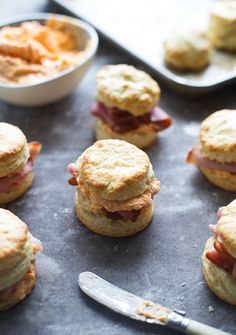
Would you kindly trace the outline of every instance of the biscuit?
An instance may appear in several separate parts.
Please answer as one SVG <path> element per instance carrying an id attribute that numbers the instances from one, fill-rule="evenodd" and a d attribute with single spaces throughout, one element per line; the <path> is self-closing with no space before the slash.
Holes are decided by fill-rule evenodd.
<path id="1" fill-rule="evenodd" d="M 224 171 L 209 169 L 205 167 L 199 167 L 201 171 L 210 182 L 215 185 L 225 190 L 233 192 L 236 192 L 236 174 L 225 171 Z"/>
<path id="2" fill-rule="evenodd" d="M 155 107 L 160 97 L 160 89 L 158 85 L 148 74 L 129 65 L 121 64 L 119 65 L 107 65 L 101 68 L 96 77 L 97 89 L 97 99 L 109 107 L 115 107 L 119 109 L 127 111 L 136 116 L 142 115 L 148 112 Z"/>
<path id="3" fill-rule="evenodd" d="M 144 152 L 133 145 L 121 140 L 102 140 L 97 142 L 86 150 L 79 158 L 76 163 L 78 171 L 77 181 L 78 186 L 82 181 L 87 189 L 101 197 L 110 200 L 124 200 L 132 198 L 146 191 L 149 187 L 150 182 L 154 179 L 154 173 L 148 157 Z"/>
<path id="4" fill-rule="evenodd" d="M 200 145 L 203 156 L 211 160 L 215 160 L 222 163 L 236 163 L 236 110 L 222 110 L 214 113 L 209 116 L 202 122 L 200 130 Z"/>
<path id="5" fill-rule="evenodd" d="M 138 216 L 137 220 L 134 222 L 130 220 L 124 219 L 113 220 L 108 218 L 102 213 L 97 213 L 95 214 L 92 210 L 90 203 L 87 197 L 84 197 L 78 187 L 76 195 L 75 203 L 77 216 L 82 224 L 95 233 L 106 236 L 113 237 L 124 237 L 133 235 L 145 229 L 151 222 L 153 214 L 153 203 L 143 208 Z"/>
<path id="6" fill-rule="evenodd" d="M 209 287 L 218 297 L 226 302 L 231 304 L 236 305 L 236 282 L 233 278 L 231 274 L 227 272 L 208 259 L 206 256 L 207 251 L 209 251 L 213 248 L 214 238 L 212 237 L 208 239 L 202 258 L 202 266 L 204 275 L 206 282 Z"/>
<path id="7" fill-rule="evenodd" d="M 0 209 L 0 310 L 4 310 L 12 306 L 24 298 L 28 294 L 30 293 L 35 284 L 35 263 L 34 265 L 35 254 L 41 247 L 37 245 L 36 239 L 31 236 L 25 223 L 12 213 L 9 211 L 4 209 Z"/>
<path id="8" fill-rule="evenodd" d="M 178 70 L 182 70 L 199 71 L 206 67 L 210 60 L 211 48 L 206 36 L 202 33 L 189 30 L 191 31 L 177 32 L 173 32 L 167 39 L 164 43 L 164 59 L 167 64 Z"/>
<path id="9" fill-rule="evenodd" d="M 236 51 L 236 5 L 235 1 L 218 1 L 213 4 L 210 13 L 210 17 L 208 29 L 208 35 L 210 40 L 214 47 L 222 49 L 228 51 Z"/>
<path id="10" fill-rule="evenodd" d="M 138 127 L 137 129 L 133 130 L 123 133 L 117 133 L 113 131 L 112 130 L 109 126 L 109 125 L 104 122 L 99 118 L 96 118 L 95 125 L 96 139 L 98 140 L 109 139 L 118 139 L 126 141 L 136 146 L 141 149 L 142 149 L 146 148 L 150 146 L 155 142 L 157 137 L 157 133 L 153 128 L 152 126 L 148 124 L 144 124 Z"/>
<path id="11" fill-rule="evenodd" d="M 26 138 L 22 131 L 17 127 L 7 123 L 1 122 L 0 125 L 0 177 L 2 177 L 20 172 L 26 164 L 29 158 L 29 149 Z"/>

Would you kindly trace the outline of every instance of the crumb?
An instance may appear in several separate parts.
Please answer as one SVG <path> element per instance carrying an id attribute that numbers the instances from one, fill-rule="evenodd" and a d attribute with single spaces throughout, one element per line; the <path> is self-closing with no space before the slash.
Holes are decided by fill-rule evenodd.
<path id="1" fill-rule="evenodd" d="M 185 282 L 183 283 L 182 284 L 183 287 L 187 285 L 186 284 Z"/>
<path id="2" fill-rule="evenodd" d="M 208 312 L 210 313 L 214 312 L 214 308 L 211 306 L 208 307 Z"/>
<path id="3" fill-rule="evenodd" d="M 119 246 L 117 245 L 114 246 L 114 251 L 117 252 L 119 248 Z"/>

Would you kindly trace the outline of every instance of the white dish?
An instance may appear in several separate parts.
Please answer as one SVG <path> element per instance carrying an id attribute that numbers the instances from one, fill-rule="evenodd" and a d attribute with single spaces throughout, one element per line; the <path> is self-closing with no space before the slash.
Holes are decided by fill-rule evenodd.
<path id="1" fill-rule="evenodd" d="M 54 18 L 57 20 L 65 22 L 77 32 L 80 39 L 81 50 L 88 49 L 81 58 L 77 65 L 60 72 L 57 74 L 44 80 L 38 81 L 31 84 L 22 84 L 0 83 L 0 99 L 10 103 L 25 106 L 35 106 L 48 104 L 60 99 L 70 93 L 81 80 L 89 68 L 95 56 L 98 45 L 98 36 L 95 30 L 88 24 L 80 20 L 68 16 L 53 14 Z M 16 26 L 25 21 L 32 21 L 36 20 L 43 24 L 52 14 L 46 13 L 42 13 L 40 14 L 31 14 L 18 17 L 4 22 L 0 24 L 0 28 L 7 25 L 11 25 Z"/>

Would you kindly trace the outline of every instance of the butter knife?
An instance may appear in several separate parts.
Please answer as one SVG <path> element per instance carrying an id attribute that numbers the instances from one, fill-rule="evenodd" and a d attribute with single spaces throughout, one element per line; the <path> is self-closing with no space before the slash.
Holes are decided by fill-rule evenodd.
<path id="1" fill-rule="evenodd" d="M 98 302 L 115 311 L 121 314 L 136 320 L 164 326 L 181 331 L 187 334 L 198 335 L 228 335 L 230 334 L 220 330 L 187 318 L 179 313 L 170 309 L 148 300 L 143 299 L 120 288 L 106 281 L 92 272 L 84 272 L 79 275 L 79 281 L 78 279 L 79 286 L 83 292 Z"/>

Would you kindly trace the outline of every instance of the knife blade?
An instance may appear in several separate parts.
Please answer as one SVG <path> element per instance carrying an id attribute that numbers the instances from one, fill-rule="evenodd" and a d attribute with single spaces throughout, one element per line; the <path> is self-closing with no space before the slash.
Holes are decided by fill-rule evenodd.
<path id="1" fill-rule="evenodd" d="M 79 276 L 78 284 L 82 291 L 93 299 L 116 312 L 136 320 L 160 325 L 179 330 L 192 335 L 230 335 L 230 334 L 220 330 L 187 318 L 169 309 L 151 301 L 143 299 L 120 288 L 108 282 L 95 274 L 91 272 L 82 272 Z"/>

